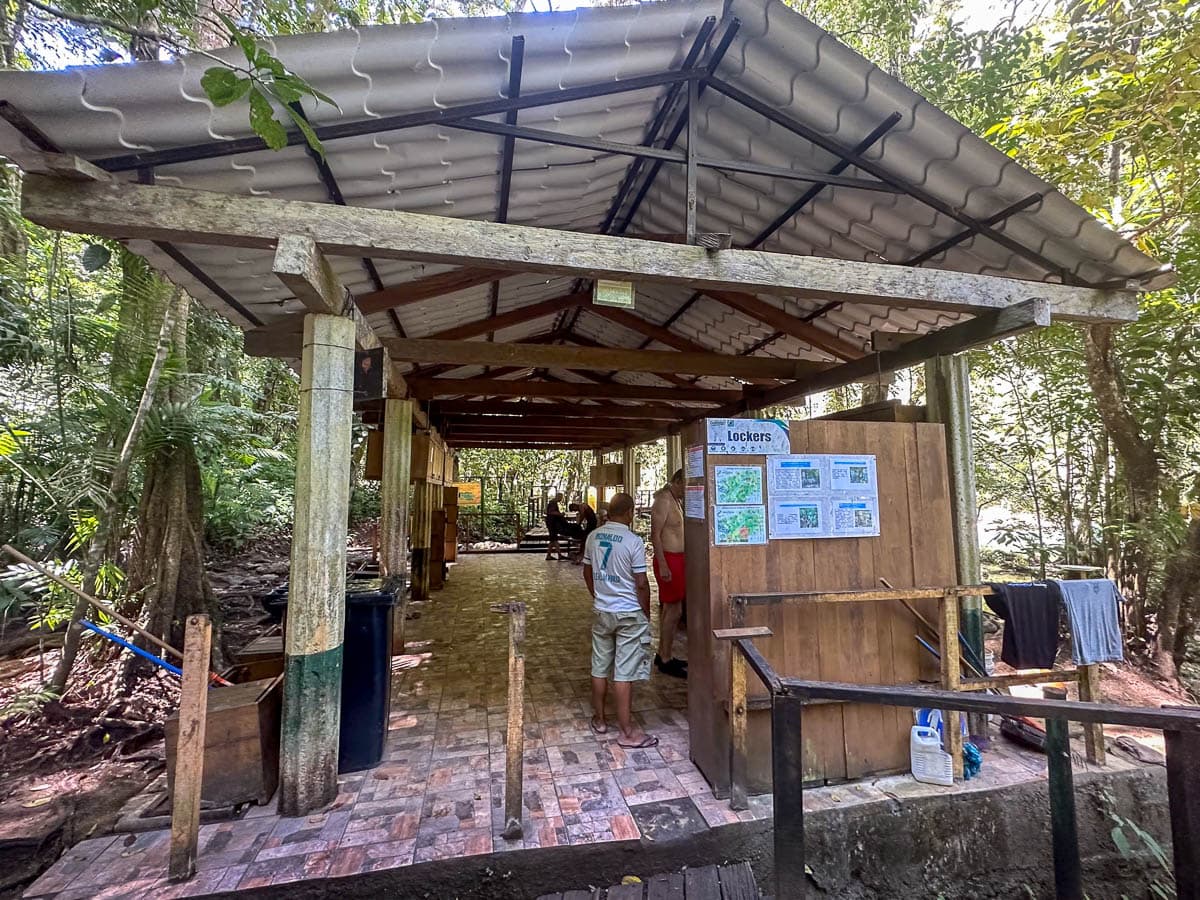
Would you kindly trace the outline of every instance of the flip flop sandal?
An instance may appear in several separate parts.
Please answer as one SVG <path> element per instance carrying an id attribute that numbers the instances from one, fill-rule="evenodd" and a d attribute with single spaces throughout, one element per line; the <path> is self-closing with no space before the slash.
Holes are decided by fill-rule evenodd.
<path id="1" fill-rule="evenodd" d="M 617 743 L 619 747 L 626 750 L 641 749 L 649 749 L 657 746 L 659 742 L 658 737 L 647 735 L 641 742 L 632 745 L 624 744 L 619 741 Z"/>
<path id="2" fill-rule="evenodd" d="M 596 720 L 593 717 L 589 722 L 589 726 L 591 731 L 598 736 L 607 734 L 608 728 L 606 723 L 597 724 Z"/>

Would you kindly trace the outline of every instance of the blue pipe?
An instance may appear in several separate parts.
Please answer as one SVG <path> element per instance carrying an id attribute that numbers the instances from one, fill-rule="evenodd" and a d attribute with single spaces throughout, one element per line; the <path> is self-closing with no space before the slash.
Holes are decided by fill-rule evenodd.
<path id="1" fill-rule="evenodd" d="M 182 677 L 183 673 L 181 669 L 148 652 L 104 629 L 98 627 L 89 621 L 81 620 L 80 624 L 85 628 L 106 638 L 138 655 L 167 670 L 178 677 Z"/>

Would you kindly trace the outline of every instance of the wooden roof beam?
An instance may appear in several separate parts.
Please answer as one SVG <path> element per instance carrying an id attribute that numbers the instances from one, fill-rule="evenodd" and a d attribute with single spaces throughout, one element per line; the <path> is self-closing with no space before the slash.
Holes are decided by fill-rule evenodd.
<path id="1" fill-rule="evenodd" d="M 434 414 L 447 416 L 466 415 L 488 415 L 517 417 L 529 415 L 588 419 L 609 416 L 617 416 L 625 419 L 675 421 L 685 417 L 691 411 L 701 411 L 681 405 L 654 404 L 650 403 L 637 405 L 599 402 L 569 403 L 510 401 L 439 401 L 433 407 Z"/>
<path id="2" fill-rule="evenodd" d="M 571 382 L 564 383 L 486 379 L 436 379 L 409 378 L 409 386 L 414 396 L 424 399 L 462 396 L 584 398 L 673 401 L 717 404 L 739 401 L 743 395 L 739 390 L 712 390 L 679 388 L 646 387 L 621 383 L 592 384 Z"/>
<path id="3" fill-rule="evenodd" d="M 476 287 L 515 274 L 511 271 L 477 268 L 463 268 L 428 276 L 363 294 L 359 298 L 360 309 L 368 315 L 413 304 Z"/>
<path id="4" fill-rule="evenodd" d="M 734 291 L 704 290 L 704 294 L 714 300 L 771 327 L 775 331 L 783 332 L 835 357 L 844 360 L 855 360 L 865 355 L 865 350 L 798 318 L 752 294 Z"/>
<path id="5" fill-rule="evenodd" d="M 591 371 L 613 369 L 623 372 L 665 373 L 738 378 L 795 379 L 811 375 L 829 367 L 823 363 L 767 357 L 739 357 L 707 352 L 662 351 L 560 346 L 525 343 L 487 343 L 476 341 L 453 341 L 422 339 L 387 339 L 383 342 L 394 359 L 416 363 L 453 363 L 461 365 L 504 366 L 516 364 L 531 367 Z"/>
<path id="6" fill-rule="evenodd" d="M 496 316 L 470 322 L 428 335 L 428 339 L 445 340 L 464 340 L 558 314 L 563 310 L 591 302 L 591 291 L 563 295 L 524 306 Z"/>
<path id="7" fill-rule="evenodd" d="M 1046 300 L 1055 319 L 1119 323 L 1137 319 L 1137 297 L 1132 291 L 1035 282 L 951 271 L 733 249 L 711 253 L 705 248 L 551 229 L 267 197 L 242 197 L 190 189 L 126 183 L 82 182 L 33 175 L 23 183 L 22 210 L 26 217 L 43 226 L 110 237 L 273 249 L 280 235 L 303 231 L 327 254 L 402 259 L 550 274 L 686 285 L 696 290 L 730 290 L 976 314 L 1008 307 L 1032 298 Z"/>

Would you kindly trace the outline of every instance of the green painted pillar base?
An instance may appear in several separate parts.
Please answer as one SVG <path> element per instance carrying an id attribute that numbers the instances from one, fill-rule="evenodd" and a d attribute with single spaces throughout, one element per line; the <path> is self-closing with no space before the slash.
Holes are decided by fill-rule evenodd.
<path id="1" fill-rule="evenodd" d="M 337 772 L 341 700 L 341 682 L 343 647 L 339 645 L 326 651 L 302 656 L 285 657 L 283 714 L 280 751 L 280 787 L 279 810 L 281 816 L 302 816 L 331 803 L 338 794 Z"/>

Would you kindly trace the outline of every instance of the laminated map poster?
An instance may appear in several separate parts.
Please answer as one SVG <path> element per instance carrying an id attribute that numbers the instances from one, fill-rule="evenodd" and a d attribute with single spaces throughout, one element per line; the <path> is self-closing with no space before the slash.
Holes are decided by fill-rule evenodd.
<path id="1" fill-rule="evenodd" d="M 770 537 L 774 539 L 867 537 L 880 535 L 875 456 L 868 455 L 828 454 L 790 454 L 767 457 L 768 514 Z"/>
<path id="2" fill-rule="evenodd" d="M 767 531 L 764 505 L 748 505 L 746 506 L 715 506 L 713 510 L 714 532 L 714 542 L 715 546 L 762 545 L 767 543 Z"/>
<path id="3" fill-rule="evenodd" d="M 715 467 L 714 475 L 715 495 L 715 504 L 720 505 L 763 504 L 763 469 L 759 466 L 719 466 Z"/>

